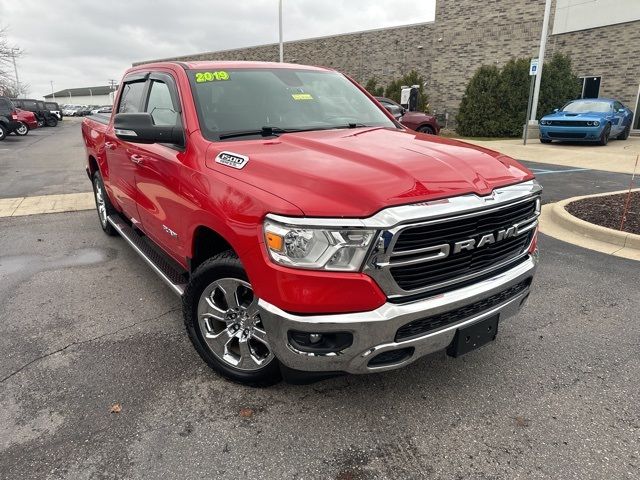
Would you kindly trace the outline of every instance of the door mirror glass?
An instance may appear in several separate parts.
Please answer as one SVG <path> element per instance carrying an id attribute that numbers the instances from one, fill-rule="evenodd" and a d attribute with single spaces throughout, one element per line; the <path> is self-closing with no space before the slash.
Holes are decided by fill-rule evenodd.
<path id="1" fill-rule="evenodd" d="M 114 118 L 114 125 L 115 135 L 119 138 L 126 141 L 134 143 L 166 143 L 184 146 L 184 135 L 181 125 L 155 125 L 152 115 L 148 113 L 117 113 Z"/>
<path id="2" fill-rule="evenodd" d="M 619 113 L 624 113 L 625 111 L 625 109 L 623 108 L 621 108 L 619 109 L 618 110 Z"/>

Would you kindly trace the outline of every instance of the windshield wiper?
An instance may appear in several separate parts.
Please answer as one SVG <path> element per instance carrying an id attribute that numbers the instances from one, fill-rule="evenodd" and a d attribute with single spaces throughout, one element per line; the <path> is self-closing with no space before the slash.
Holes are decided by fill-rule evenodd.
<path id="1" fill-rule="evenodd" d="M 280 127 L 274 126 L 263 126 L 261 129 L 257 130 L 238 131 L 225 133 L 219 135 L 219 139 L 225 139 L 237 137 L 250 136 L 259 136 L 266 137 L 277 136 L 284 133 L 288 133 L 308 131 L 313 129 L 284 129 Z"/>

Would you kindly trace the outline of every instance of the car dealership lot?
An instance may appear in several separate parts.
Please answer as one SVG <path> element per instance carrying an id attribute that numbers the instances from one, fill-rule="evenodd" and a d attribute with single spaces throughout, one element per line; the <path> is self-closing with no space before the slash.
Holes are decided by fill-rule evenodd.
<path id="1" fill-rule="evenodd" d="M 541 235 L 541 263 L 532 295 L 523 313 L 502 325 L 496 342 L 457 360 L 438 353 L 397 371 L 379 375 L 341 377 L 307 386 L 280 385 L 259 391 L 224 381 L 205 366 L 186 339 L 178 299 L 121 239 L 103 236 L 94 211 L 0 218 L 0 406 L 0 478 L 223 478 L 634 478 L 640 466 L 640 346 L 638 263 L 571 246 Z M 0 198 L 87 191 L 91 187 L 84 171 L 79 129 L 65 119 L 65 131 L 24 146 L 19 155 L 0 150 Z M 539 171 L 546 201 L 627 187 L 629 175 L 527 163 Z M 51 186 L 45 175 L 26 178 L 45 164 L 40 152 L 47 152 Z M 9 165 L 21 170 L 12 177 Z M 1 146 L 13 153 L 13 144 Z M 110 413 L 116 403 L 121 412 Z"/>

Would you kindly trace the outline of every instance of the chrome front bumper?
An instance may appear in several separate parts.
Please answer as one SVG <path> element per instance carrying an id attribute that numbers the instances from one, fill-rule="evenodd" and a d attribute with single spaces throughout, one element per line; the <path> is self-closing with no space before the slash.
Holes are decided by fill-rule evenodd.
<path id="1" fill-rule="evenodd" d="M 461 308 L 493 295 L 532 277 L 537 265 L 537 256 L 531 255 L 523 262 L 509 270 L 472 285 L 422 300 L 404 304 L 386 303 L 377 309 L 367 312 L 302 316 L 288 313 L 262 300 L 259 301 L 260 315 L 267 332 L 270 345 L 278 359 L 287 367 L 298 370 L 318 372 L 325 371 L 340 371 L 357 374 L 384 371 L 402 367 L 425 355 L 447 348 L 452 341 L 458 328 L 498 314 L 501 322 L 517 313 L 529 294 L 529 287 L 496 307 L 442 328 L 431 331 L 420 337 L 396 342 L 395 337 L 398 329 L 409 322 Z M 354 335 L 352 345 L 338 353 L 316 354 L 298 351 L 288 341 L 288 330 L 307 332 L 350 332 Z M 369 361 L 381 353 L 413 346 L 414 352 L 410 357 L 396 363 L 370 367 Z"/>

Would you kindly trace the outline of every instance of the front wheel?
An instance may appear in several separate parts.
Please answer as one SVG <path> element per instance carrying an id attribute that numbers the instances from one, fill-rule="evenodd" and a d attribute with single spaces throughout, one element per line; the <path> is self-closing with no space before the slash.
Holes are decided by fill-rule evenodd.
<path id="1" fill-rule="evenodd" d="M 611 129 L 611 125 L 607 124 L 604 129 L 600 138 L 598 142 L 598 144 L 602 146 L 606 146 L 608 143 L 610 135 Z"/>
<path id="2" fill-rule="evenodd" d="M 23 122 L 19 121 L 19 126 L 14 132 L 15 134 L 19 136 L 24 136 L 28 134 L 29 130 L 28 126 Z"/>
<path id="3" fill-rule="evenodd" d="M 42 128 L 45 124 L 44 120 L 37 120 L 37 126 L 38 128 Z"/>
<path id="4" fill-rule="evenodd" d="M 5 139 L 6 137 L 8 132 L 5 126 L 1 124 L 0 125 L 0 141 L 6 140 Z"/>
<path id="5" fill-rule="evenodd" d="M 425 125 L 418 128 L 418 132 L 427 134 L 434 135 L 435 133 L 434 129 L 430 126 L 429 125 Z"/>
<path id="6" fill-rule="evenodd" d="M 273 353 L 257 306 L 258 302 L 241 262 L 234 252 L 226 251 L 211 258 L 199 266 L 193 275 L 183 297 L 183 311 L 185 323 L 190 339 L 201 358 L 214 370 L 227 379 L 250 386 L 261 387 L 272 385 L 281 380 L 279 364 Z"/>
<path id="7" fill-rule="evenodd" d="M 552 143 L 552 140 L 548 139 L 540 138 L 540 142 L 544 144 L 548 144 Z"/>
<path id="8" fill-rule="evenodd" d="M 49 127 L 56 127 L 58 122 L 58 121 L 56 117 L 49 117 L 46 121 L 46 125 Z"/>

